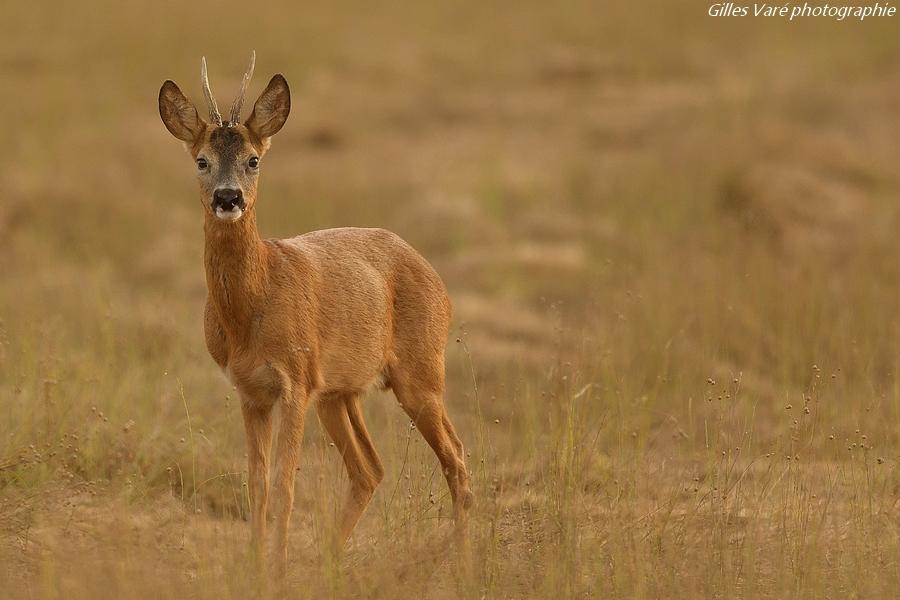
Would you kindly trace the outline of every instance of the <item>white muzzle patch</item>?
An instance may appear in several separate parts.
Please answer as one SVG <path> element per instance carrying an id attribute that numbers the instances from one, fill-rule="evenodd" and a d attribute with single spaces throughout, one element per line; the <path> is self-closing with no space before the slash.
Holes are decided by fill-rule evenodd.
<path id="1" fill-rule="evenodd" d="M 231 210 L 225 210 L 220 207 L 216 207 L 215 212 L 216 216 L 221 220 L 226 221 L 236 221 L 242 217 L 244 211 L 238 206 L 234 206 Z"/>

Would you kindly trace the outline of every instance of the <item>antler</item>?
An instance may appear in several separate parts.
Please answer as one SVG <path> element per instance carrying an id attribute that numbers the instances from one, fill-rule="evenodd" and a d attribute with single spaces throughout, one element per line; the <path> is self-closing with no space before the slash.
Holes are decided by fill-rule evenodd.
<path id="1" fill-rule="evenodd" d="M 231 124 L 237 124 L 240 122 L 243 100 L 254 71 L 256 54 L 252 51 L 248 69 L 244 75 L 239 93 L 232 104 L 230 120 Z"/>
<path id="2" fill-rule="evenodd" d="M 211 92 L 208 79 L 207 66 L 205 57 L 202 57 L 201 62 L 201 80 L 203 92 L 207 102 L 209 113 L 209 117 L 211 122 L 218 126 L 222 126 L 222 119 L 215 100 Z"/>

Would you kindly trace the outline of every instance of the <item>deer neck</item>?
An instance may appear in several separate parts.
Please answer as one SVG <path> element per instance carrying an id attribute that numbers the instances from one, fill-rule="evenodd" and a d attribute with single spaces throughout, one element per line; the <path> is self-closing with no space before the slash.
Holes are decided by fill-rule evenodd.
<path id="1" fill-rule="evenodd" d="M 223 222 L 207 212 L 205 223 L 205 267 L 209 298 L 224 330 L 229 337 L 239 342 L 244 341 L 251 335 L 254 322 L 263 304 L 267 275 L 266 252 L 258 233 L 254 206 L 250 207 L 237 222 Z"/>

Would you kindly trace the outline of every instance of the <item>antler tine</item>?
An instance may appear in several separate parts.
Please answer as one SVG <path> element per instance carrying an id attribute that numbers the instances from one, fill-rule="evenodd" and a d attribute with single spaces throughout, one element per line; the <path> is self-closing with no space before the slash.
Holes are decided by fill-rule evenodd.
<path id="1" fill-rule="evenodd" d="M 202 56 L 201 63 L 201 80 L 203 92 L 207 102 L 209 113 L 210 121 L 218 126 L 222 126 L 222 119 L 215 100 L 210 89 L 208 78 L 206 59 Z"/>
<path id="2" fill-rule="evenodd" d="M 254 71 L 256 54 L 253 50 L 251 54 L 249 66 L 244 75 L 239 93 L 232 104 L 230 120 L 231 124 L 237 124 L 240 122 L 242 106 L 245 94 L 247 90 Z"/>

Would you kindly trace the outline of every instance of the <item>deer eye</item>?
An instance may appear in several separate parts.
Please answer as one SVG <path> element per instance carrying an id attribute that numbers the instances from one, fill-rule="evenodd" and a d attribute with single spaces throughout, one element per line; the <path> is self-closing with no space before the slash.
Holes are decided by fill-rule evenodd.
<path id="1" fill-rule="evenodd" d="M 259 162 L 259 158 L 255 156 L 253 156 L 249 159 L 248 164 L 248 165 L 251 169 L 255 169 L 258 168 Z"/>
<path id="2" fill-rule="evenodd" d="M 203 158 L 198 158 L 196 161 L 197 166 L 199 170 L 205 170 L 207 169 L 209 165 L 207 160 Z"/>

